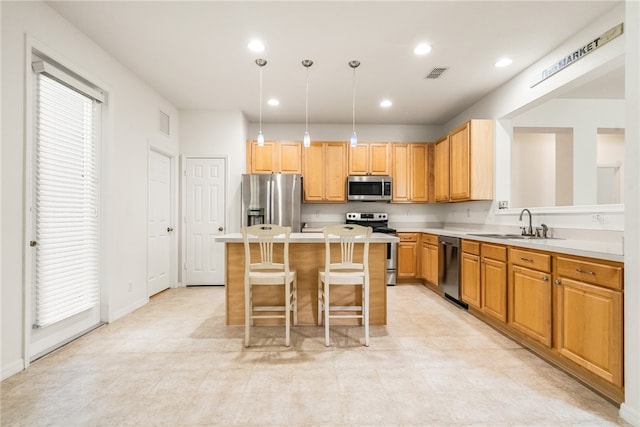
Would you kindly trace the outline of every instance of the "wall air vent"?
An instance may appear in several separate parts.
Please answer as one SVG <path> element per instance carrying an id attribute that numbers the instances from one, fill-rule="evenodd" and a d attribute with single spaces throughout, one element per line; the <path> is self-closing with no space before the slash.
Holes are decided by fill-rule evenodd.
<path id="1" fill-rule="evenodd" d="M 448 71 L 448 67 L 434 67 L 425 78 L 428 79 L 436 79 L 440 77 L 447 69 Z"/>
<path id="2" fill-rule="evenodd" d="M 158 122 L 158 127 L 159 131 L 167 135 L 170 135 L 170 116 L 166 113 L 160 110 L 159 109 Z"/>

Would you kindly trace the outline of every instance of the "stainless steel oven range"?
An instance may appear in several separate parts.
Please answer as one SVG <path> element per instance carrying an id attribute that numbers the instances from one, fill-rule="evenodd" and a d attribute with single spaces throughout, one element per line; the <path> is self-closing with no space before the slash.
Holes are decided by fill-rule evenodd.
<path id="1" fill-rule="evenodd" d="M 355 224 L 372 227 L 373 232 L 395 235 L 397 234 L 395 229 L 388 227 L 388 217 L 387 213 L 361 213 L 351 212 L 346 214 L 346 224 Z M 393 242 L 394 243 L 387 243 L 386 270 L 386 281 L 387 285 L 396 285 L 397 255 L 397 243 Z"/>

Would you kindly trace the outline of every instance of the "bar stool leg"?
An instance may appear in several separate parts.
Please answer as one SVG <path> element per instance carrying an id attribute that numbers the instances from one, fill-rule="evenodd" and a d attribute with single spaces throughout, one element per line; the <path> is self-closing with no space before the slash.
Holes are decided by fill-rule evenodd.
<path id="1" fill-rule="evenodd" d="M 251 291 L 249 286 L 245 286 L 245 329 L 244 346 L 249 347 L 250 336 L 251 316 Z"/>
<path id="2" fill-rule="evenodd" d="M 290 334 L 291 312 L 291 287 L 290 283 L 286 277 L 285 280 L 285 338 L 285 346 L 290 347 Z"/>
<path id="3" fill-rule="evenodd" d="M 369 347 L 369 287 L 363 284 L 363 302 L 362 300 L 363 308 L 363 316 L 365 336 L 365 346 Z"/>
<path id="4" fill-rule="evenodd" d="M 293 287 L 293 309 L 294 325 L 298 326 L 298 313 L 297 306 L 298 308 L 297 301 L 297 274 L 295 278 L 294 276 Z"/>
<path id="5" fill-rule="evenodd" d="M 330 286 L 328 282 L 327 277 L 325 277 L 324 288 L 324 299 L 323 303 L 324 307 L 324 314 L 325 320 L 324 318 L 325 330 L 325 346 L 328 347 L 330 346 L 330 341 L 329 330 L 330 326 L 329 305 L 330 297 L 329 292 Z"/>

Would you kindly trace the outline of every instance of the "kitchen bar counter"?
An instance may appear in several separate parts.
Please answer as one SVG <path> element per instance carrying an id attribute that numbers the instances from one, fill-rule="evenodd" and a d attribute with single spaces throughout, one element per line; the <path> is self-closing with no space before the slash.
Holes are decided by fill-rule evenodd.
<path id="1" fill-rule="evenodd" d="M 298 316 L 300 325 L 310 325 L 317 324 L 317 277 L 318 267 L 324 266 L 325 258 L 324 237 L 322 233 L 291 233 L 289 246 L 290 268 L 297 271 L 298 289 Z M 226 243 L 226 324 L 231 325 L 244 325 L 244 246 L 241 233 L 232 233 L 227 235 L 216 237 L 216 242 Z M 370 325 L 383 325 L 387 323 L 386 296 L 386 253 L 387 243 L 399 241 L 396 236 L 373 232 L 370 242 L 369 260 L 370 280 Z M 254 300 L 259 300 L 261 304 L 276 305 L 281 304 L 284 297 L 278 289 L 259 289 L 254 292 Z M 351 304 L 354 298 L 359 299 L 359 293 L 353 287 L 346 286 L 332 289 L 332 297 Z M 358 321 L 351 319 L 337 319 L 331 323 L 339 324 L 338 320 L 342 320 L 346 324 Z M 281 250 L 276 249 L 276 254 L 281 254 Z"/>

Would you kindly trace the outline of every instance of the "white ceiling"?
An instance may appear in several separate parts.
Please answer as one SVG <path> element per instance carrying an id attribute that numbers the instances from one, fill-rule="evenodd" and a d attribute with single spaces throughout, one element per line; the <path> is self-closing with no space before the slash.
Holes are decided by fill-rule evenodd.
<path id="1" fill-rule="evenodd" d="M 107 1 L 52 1 L 47 3 L 180 109 L 242 110 L 250 122 L 258 122 L 259 100 L 259 68 L 253 61 L 260 56 L 269 62 L 263 69 L 264 100 L 276 96 L 280 101 L 279 107 L 263 107 L 263 122 L 284 123 L 305 123 L 305 70 L 300 61 L 311 58 L 315 64 L 309 69 L 309 123 L 352 123 L 352 70 L 347 63 L 355 58 L 362 63 L 356 72 L 356 123 L 440 125 L 510 79 L 604 13 L 618 5 L 621 1 L 448 1 L 354 1 L 256 1 L 147 1 L 135 2 Z M 261 55 L 250 52 L 246 46 L 253 37 L 265 41 L 266 49 Z M 428 55 L 420 57 L 413 55 L 414 46 L 423 40 L 434 47 Z M 424 77 L 435 67 L 450 67 L 438 80 L 428 80 Z M 503 55 L 514 59 L 511 67 L 496 69 L 492 64 Z M 383 97 L 392 100 L 394 105 L 385 111 L 377 105 Z"/>

